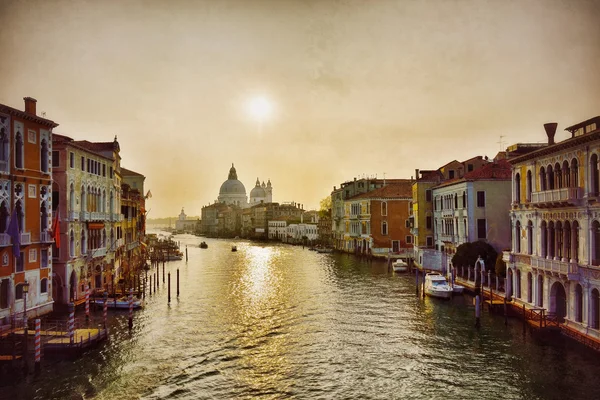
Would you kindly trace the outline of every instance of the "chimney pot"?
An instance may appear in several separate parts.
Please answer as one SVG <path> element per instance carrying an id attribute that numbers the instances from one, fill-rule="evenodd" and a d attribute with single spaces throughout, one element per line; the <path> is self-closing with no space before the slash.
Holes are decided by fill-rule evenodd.
<path id="1" fill-rule="evenodd" d="M 557 127 L 557 123 L 546 123 L 545 125 L 544 123 L 544 128 L 548 137 L 548 145 L 552 145 L 556 142 L 554 142 L 554 138 L 556 131 Z"/>
<path id="2" fill-rule="evenodd" d="M 418 180 L 419 178 L 419 171 L 420 173 L 419 169 L 415 169 L 415 179 Z"/>
<path id="3" fill-rule="evenodd" d="M 36 106 L 37 100 L 31 97 L 24 97 L 25 107 L 25 111 L 26 113 L 36 115 Z"/>

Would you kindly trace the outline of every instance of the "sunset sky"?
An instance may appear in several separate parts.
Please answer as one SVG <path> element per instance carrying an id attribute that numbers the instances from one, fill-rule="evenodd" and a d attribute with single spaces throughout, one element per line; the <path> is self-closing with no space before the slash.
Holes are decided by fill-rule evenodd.
<path id="1" fill-rule="evenodd" d="M 118 135 L 124 167 L 146 175 L 146 189 L 152 190 L 149 218 L 175 216 L 183 206 L 189 215 L 200 215 L 201 206 L 214 202 L 233 162 L 248 194 L 257 178 L 272 181 L 274 202 L 295 201 L 313 209 L 341 182 L 365 175 L 392 178 L 410 178 L 416 169 L 434 169 L 454 159 L 461 161 L 479 155 L 493 157 L 500 149 L 500 135 L 504 146 L 519 142 L 547 141 L 542 125 L 547 122 L 559 123 L 556 140 L 566 139 L 565 127 L 600 114 L 600 1 L 290 1 L 0 1 L 0 6 L 0 102 L 22 110 L 25 95 L 38 99 L 37 110 L 61 125 L 54 131 L 78 140 L 109 141 Z M 252 103 L 270 106 L 263 117 L 250 113 Z"/>

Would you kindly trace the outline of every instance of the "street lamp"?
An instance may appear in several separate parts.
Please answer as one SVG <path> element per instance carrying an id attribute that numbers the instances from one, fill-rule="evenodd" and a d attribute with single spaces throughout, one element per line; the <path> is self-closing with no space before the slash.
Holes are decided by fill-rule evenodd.
<path id="1" fill-rule="evenodd" d="M 27 295 L 29 287 L 29 283 L 26 281 L 22 284 L 22 288 L 24 303 L 23 312 L 24 334 L 24 339 L 23 356 L 24 364 L 23 366 L 24 374 L 25 376 L 28 372 L 27 356 L 28 350 L 28 334 L 27 311 Z"/>

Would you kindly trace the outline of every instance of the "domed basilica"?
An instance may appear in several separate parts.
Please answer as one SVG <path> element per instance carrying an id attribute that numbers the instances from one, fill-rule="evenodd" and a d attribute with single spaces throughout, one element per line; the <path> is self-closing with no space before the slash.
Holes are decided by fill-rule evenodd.
<path id="1" fill-rule="evenodd" d="M 246 208 L 256 204 L 272 202 L 272 188 L 270 180 L 265 184 L 263 180 L 262 185 L 257 177 L 255 186 L 250 193 L 250 202 L 248 202 L 245 186 L 238 180 L 236 170 L 233 163 L 231 169 L 230 167 L 228 178 L 221 186 L 217 202 L 222 203 L 235 205 L 241 208 Z"/>

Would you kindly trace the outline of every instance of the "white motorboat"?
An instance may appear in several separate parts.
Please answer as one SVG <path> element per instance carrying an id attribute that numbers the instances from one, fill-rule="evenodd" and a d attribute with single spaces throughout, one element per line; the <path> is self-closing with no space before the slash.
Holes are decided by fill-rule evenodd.
<path id="1" fill-rule="evenodd" d="M 392 263 L 392 265 L 394 272 L 407 272 L 408 270 L 408 264 L 402 260 L 400 258 Z"/>
<path id="2" fill-rule="evenodd" d="M 453 289 L 448 283 L 445 277 L 438 273 L 428 273 L 425 277 L 425 294 L 426 294 L 432 297 L 444 298 L 447 299 L 451 297 L 453 293 Z"/>
<path id="3" fill-rule="evenodd" d="M 107 308 L 116 309 L 129 309 L 129 301 L 127 295 L 119 298 L 107 298 Z M 143 307 L 143 302 L 135 296 L 133 298 L 133 309 L 137 309 Z M 97 305 L 104 306 L 104 299 L 98 298 L 89 300 Z"/>

